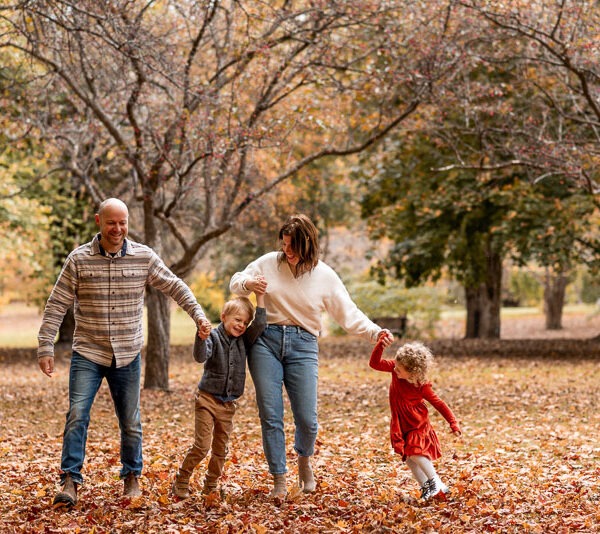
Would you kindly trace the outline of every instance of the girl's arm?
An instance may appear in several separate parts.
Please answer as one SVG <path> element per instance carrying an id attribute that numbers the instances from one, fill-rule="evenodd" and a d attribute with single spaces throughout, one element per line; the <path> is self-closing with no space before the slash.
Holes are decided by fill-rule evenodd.
<path id="1" fill-rule="evenodd" d="M 392 372 L 395 366 L 394 360 L 382 359 L 382 355 L 385 347 L 386 340 L 382 337 L 377 343 L 374 348 L 370 357 L 369 366 L 374 369 L 385 372 Z"/>
<path id="2" fill-rule="evenodd" d="M 447 405 L 433 390 L 431 384 L 427 384 L 422 387 L 423 396 L 446 420 L 455 434 L 460 435 L 461 431 L 457 421 L 452 411 Z"/>

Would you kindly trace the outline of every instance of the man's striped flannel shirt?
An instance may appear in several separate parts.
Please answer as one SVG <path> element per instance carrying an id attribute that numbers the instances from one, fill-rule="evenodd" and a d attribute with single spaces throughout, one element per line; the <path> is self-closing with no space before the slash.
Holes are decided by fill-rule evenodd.
<path id="1" fill-rule="evenodd" d="M 196 322 L 205 314 L 188 286 L 169 269 L 155 252 L 147 246 L 126 239 L 123 248 L 114 257 L 105 254 L 101 247 L 98 233 L 92 241 L 77 248 L 68 256 L 46 304 L 38 337 L 38 357 L 54 356 L 54 342 L 64 315 L 73 303 L 76 324 L 72 349 L 87 359 L 101 365 L 110 366 L 114 355 L 117 367 L 123 367 L 132 361 L 141 350 L 143 342 L 143 330 L 142 326 L 145 288 L 149 285 L 172 297 Z"/>

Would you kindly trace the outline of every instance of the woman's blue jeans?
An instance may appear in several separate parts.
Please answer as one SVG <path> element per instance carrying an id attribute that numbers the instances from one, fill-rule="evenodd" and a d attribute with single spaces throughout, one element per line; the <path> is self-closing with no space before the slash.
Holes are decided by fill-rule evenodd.
<path id="1" fill-rule="evenodd" d="M 84 460 L 88 429 L 92 404 L 104 378 L 106 378 L 112 398 L 121 433 L 121 458 L 122 468 L 119 476 L 124 477 L 131 472 L 139 476 L 142 470 L 142 429 L 140 413 L 140 392 L 141 358 L 140 354 L 128 365 L 120 368 L 103 366 L 87 360 L 75 351 L 71 359 L 69 378 L 69 410 L 66 417 L 61 462 L 61 483 L 69 473 L 74 481 L 80 484 L 84 481 L 81 472 Z"/>
<path id="2" fill-rule="evenodd" d="M 283 385 L 289 398 L 295 425 L 295 450 L 301 456 L 313 456 L 318 429 L 317 410 L 318 356 L 318 344 L 315 336 L 297 326 L 268 325 L 263 333 L 252 347 L 248 360 L 248 364 L 256 392 L 256 397 L 261 423 L 263 446 L 270 473 L 275 474 L 286 473 L 286 448 L 284 428 L 284 416 Z"/>

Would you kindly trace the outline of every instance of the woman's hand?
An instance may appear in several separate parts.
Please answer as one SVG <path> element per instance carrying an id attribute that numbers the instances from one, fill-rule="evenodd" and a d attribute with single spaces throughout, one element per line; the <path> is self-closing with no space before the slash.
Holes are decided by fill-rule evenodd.
<path id="1" fill-rule="evenodd" d="M 386 329 L 382 329 L 379 333 L 377 339 L 377 341 L 382 343 L 384 347 L 385 348 L 391 345 L 394 341 L 394 337 L 390 330 Z"/>
<path id="2" fill-rule="evenodd" d="M 245 288 L 249 291 L 253 292 L 257 294 L 265 294 L 268 284 L 264 276 L 258 275 L 252 279 L 245 282 Z"/>

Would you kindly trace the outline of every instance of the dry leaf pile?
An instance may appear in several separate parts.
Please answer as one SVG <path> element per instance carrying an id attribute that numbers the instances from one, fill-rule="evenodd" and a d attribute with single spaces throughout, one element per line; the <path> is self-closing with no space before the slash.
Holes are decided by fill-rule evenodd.
<path id="1" fill-rule="evenodd" d="M 539 533 L 600 532 L 600 414 L 600 359 L 589 355 L 550 357 L 520 356 L 516 345 L 506 354 L 479 355 L 472 346 L 464 357 L 453 343 L 439 359 L 433 378 L 435 391 L 446 400 L 462 423 L 463 438 L 453 438 L 444 420 L 435 412 L 431 414 L 445 453 L 437 463 L 438 472 L 453 491 L 447 503 L 423 503 L 418 500 L 419 491 L 406 466 L 391 452 L 388 438 L 387 375 L 368 369 L 369 345 L 347 338 L 322 344 L 320 371 L 320 431 L 314 463 L 318 484 L 316 493 L 307 496 L 295 489 L 296 468 L 292 446 L 293 427 L 288 406 L 286 421 L 289 453 L 288 498 L 283 502 L 272 502 L 267 496 L 271 481 L 263 456 L 252 382 L 239 404 L 229 458 L 219 492 L 204 498 L 199 493 L 206 461 L 200 466 L 193 482 L 194 496 L 181 502 L 170 495 L 171 480 L 193 436 L 193 392 L 202 369 L 192 360 L 190 347 L 174 347 L 170 392 L 142 391 L 144 453 L 143 496 L 132 500 L 121 497 L 118 429 L 107 387 L 103 385 L 93 408 L 80 501 L 72 511 L 53 510 L 51 504 L 57 485 L 64 419 L 67 406 L 68 362 L 60 359 L 54 379 L 44 377 L 33 361 L 4 361 L 0 386 L 0 415 L 2 423 L 0 450 L 0 532 L 64 533 L 169 533 L 204 532 L 227 533 L 351 533 L 355 532 L 444 533 L 456 532 Z"/>

